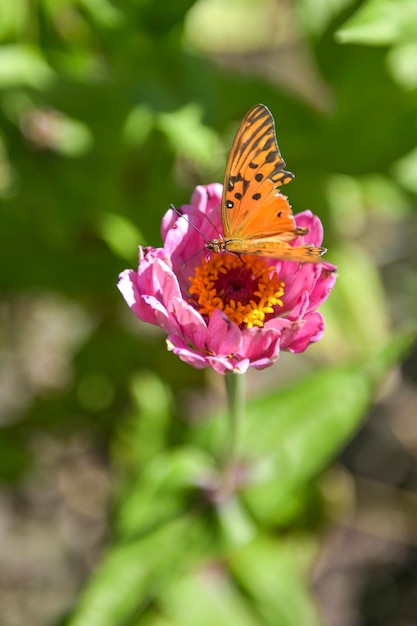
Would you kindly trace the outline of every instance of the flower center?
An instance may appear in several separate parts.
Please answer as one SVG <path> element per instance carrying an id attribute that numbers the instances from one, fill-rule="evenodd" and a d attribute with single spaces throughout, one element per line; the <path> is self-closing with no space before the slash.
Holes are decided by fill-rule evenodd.
<path id="1" fill-rule="evenodd" d="M 200 314 L 209 318 L 215 309 L 221 309 L 231 321 L 242 327 L 250 328 L 254 326 L 262 327 L 267 319 L 275 313 L 274 307 L 283 305 L 281 298 L 284 293 L 284 283 L 279 280 L 275 268 L 268 266 L 265 259 L 251 255 L 240 256 L 227 254 L 213 254 L 209 259 L 204 259 L 200 265 L 196 267 L 194 276 L 189 277 L 191 285 L 189 291 Z"/>

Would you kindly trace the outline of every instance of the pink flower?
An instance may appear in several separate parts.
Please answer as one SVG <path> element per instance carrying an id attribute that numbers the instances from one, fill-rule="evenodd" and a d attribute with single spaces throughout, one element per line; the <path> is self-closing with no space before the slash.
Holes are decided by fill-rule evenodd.
<path id="1" fill-rule="evenodd" d="M 184 361 L 197 368 L 211 367 L 220 374 L 230 372 L 243 373 L 251 366 L 261 369 L 273 364 L 279 357 L 280 351 L 301 352 L 322 337 L 325 325 L 322 316 L 316 309 L 327 297 L 335 282 L 335 266 L 326 262 L 302 264 L 250 255 L 241 256 L 225 253 L 210 253 L 204 247 L 204 242 L 217 236 L 221 229 L 220 205 L 222 185 L 215 183 L 207 186 L 198 186 L 193 193 L 190 205 L 182 206 L 180 210 L 186 217 L 179 216 L 173 209 L 168 210 L 162 221 L 163 248 L 139 248 L 139 270 L 126 270 L 121 273 L 118 286 L 127 303 L 139 319 L 160 326 L 167 334 L 167 347 Z M 323 232 L 320 220 L 308 210 L 295 216 L 297 226 L 309 228 L 308 234 L 295 240 L 294 245 L 302 243 L 322 244 Z"/>

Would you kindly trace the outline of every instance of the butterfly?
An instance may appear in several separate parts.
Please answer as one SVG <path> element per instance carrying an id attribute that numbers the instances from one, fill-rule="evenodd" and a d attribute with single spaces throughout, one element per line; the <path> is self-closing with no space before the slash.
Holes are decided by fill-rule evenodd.
<path id="1" fill-rule="evenodd" d="M 307 244 L 292 247 L 289 242 L 308 233 L 308 228 L 297 227 L 293 213 L 286 197 L 276 189 L 287 183 L 295 176 L 291 172 L 285 170 L 285 163 L 280 153 L 276 137 L 274 120 L 268 108 L 262 104 L 256 104 L 244 117 L 234 139 L 227 163 L 224 180 L 221 209 L 223 237 L 206 242 L 205 248 L 213 252 L 228 252 L 238 254 L 251 254 L 298 262 L 319 262 L 322 254 L 326 252 L 325 248 Z"/>

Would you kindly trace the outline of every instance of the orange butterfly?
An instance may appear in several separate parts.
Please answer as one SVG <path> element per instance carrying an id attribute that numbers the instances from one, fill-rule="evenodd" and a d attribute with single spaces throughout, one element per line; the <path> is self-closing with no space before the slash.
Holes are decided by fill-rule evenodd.
<path id="1" fill-rule="evenodd" d="M 244 118 L 236 135 L 228 158 L 224 181 L 221 210 L 224 237 L 206 242 L 205 247 L 214 252 L 229 252 L 239 254 L 254 254 L 299 262 L 318 262 L 326 249 L 309 244 L 293 247 L 289 243 L 298 236 L 307 234 L 309 229 L 297 227 L 291 208 L 286 197 L 277 191 L 277 187 L 287 183 L 294 177 L 292 173 L 284 170 L 285 164 L 278 147 L 272 114 L 265 105 L 258 104 L 249 111 Z"/>

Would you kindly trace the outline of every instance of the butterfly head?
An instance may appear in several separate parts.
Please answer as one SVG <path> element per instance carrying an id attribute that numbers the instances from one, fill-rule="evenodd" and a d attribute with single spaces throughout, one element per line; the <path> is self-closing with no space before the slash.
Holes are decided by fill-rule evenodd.
<path id="1" fill-rule="evenodd" d="M 217 253 L 226 252 L 227 250 L 227 240 L 223 239 L 214 239 L 210 240 L 205 243 L 205 248 L 212 252 Z"/>

